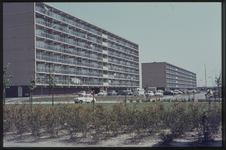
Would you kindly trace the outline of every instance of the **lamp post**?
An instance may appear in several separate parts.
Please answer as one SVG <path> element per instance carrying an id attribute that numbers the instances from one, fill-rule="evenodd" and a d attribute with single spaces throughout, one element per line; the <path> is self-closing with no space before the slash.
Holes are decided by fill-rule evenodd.
<path id="1" fill-rule="evenodd" d="M 207 86 L 206 73 L 206 65 L 204 63 L 205 69 L 205 85 L 206 97 L 206 102 L 207 100 Z"/>
<path id="2" fill-rule="evenodd" d="M 200 79 L 198 85 L 199 83 L 198 87 L 199 85 L 200 87 L 200 80 L 202 83 L 202 79 Z"/>
<path id="3" fill-rule="evenodd" d="M 212 87 L 213 85 L 213 78 L 211 77 L 207 77 L 212 79 Z"/>

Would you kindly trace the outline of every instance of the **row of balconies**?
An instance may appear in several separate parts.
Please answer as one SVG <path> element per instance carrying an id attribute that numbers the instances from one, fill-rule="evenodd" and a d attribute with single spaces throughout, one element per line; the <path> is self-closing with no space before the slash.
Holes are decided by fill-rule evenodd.
<path id="1" fill-rule="evenodd" d="M 132 70 L 132 71 L 127 70 L 123 69 L 119 69 L 118 67 L 109 67 L 108 70 L 122 71 L 125 72 L 139 74 L 139 72 L 137 71 Z"/>
<path id="2" fill-rule="evenodd" d="M 75 37 L 76 35 L 76 39 L 78 37 L 83 39 L 87 40 L 87 39 L 93 42 L 100 44 L 101 46 L 107 46 L 115 49 L 119 51 L 135 55 L 138 55 L 138 52 L 134 52 L 126 49 L 118 45 L 116 45 L 112 43 L 107 42 L 105 41 L 106 42 L 101 41 L 100 39 L 95 37 L 79 31 L 75 31 L 66 27 L 67 26 L 58 26 L 55 24 L 51 24 L 47 22 L 36 19 L 36 23 L 52 28 L 54 29 L 50 29 L 48 30 L 52 32 L 55 29 L 62 32 L 66 32 L 67 34 L 64 34 L 68 36 L 68 32 L 70 35 L 71 36 Z M 104 43 L 106 44 L 104 45 L 103 43 Z M 44 33 L 44 30 L 43 31 Z"/>
<path id="3" fill-rule="evenodd" d="M 138 66 L 133 64 L 129 64 L 124 62 L 122 62 L 115 60 L 108 59 L 108 62 L 110 62 L 123 65 L 127 66 L 136 67 L 138 68 Z"/>
<path id="4" fill-rule="evenodd" d="M 196 88 L 196 86 L 190 85 L 182 85 L 170 84 L 168 85 L 167 83 L 167 87 L 171 87 L 184 88 Z"/>
<path id="5" fill-rule="evenodd" d="M 58 48 L 53 46 L 49 45 L 36 44 L 36 47 L 38 47 L 52 50 L 64 53 L 67 53 L 77 55 L 86 57 L 95 59 L 100 60 L 104 59 L 103 58 L 102 56 L 95 56 L 94 54 L 88 55 L 90 54 L 86 54 L 82 52 L 78 52 L 65 49 Z"/>
<path id="6" fill-rule="evenodd" d="M 176 76 L 172 77 L 171 78 L 168 74 L 167 77 L 167 78 L 172 79 L 176 80 L 174 79 L 179 80 L 191 82 L 196 82 L 196 79 L 186 78 Z"/>
<path id="7" fill-rule="evenodd" d="M 182 79 L 178 78 L 168 77 L 166 78 L 173 79 L 175 80 L 176 78 L 176 80 L 182 82 L 180 81 L 184 82 L 183 81 L 191 83 L 196 83 L 196 80 L 191 80 L 193 81 L 189 80 Z M 174 81 L 173 83 L 175 83 Z M 167 82 L 168 82 L 168 81 L 167 80 Z"/>
<path id="8" fill-rule="evenodd" d="M 114 52 L 108 51 L 108 54 L 112 55 L 126 59 L 136 61 L 137 61 L 139 60 L 132 57 L 127 56 L 120 54 L 119 54 L 116 52 L 112 53 Z M 138 66 L 137 65 L 137 67 L 138 67 Z"/>
<path id="9" fill-rule="evenodd" d="M 74 41 L 70 39 L 67 39 L 60 37 L 52 35 L 52 34 L 40 32 L 36 32 L 36 35 L 44 37 L 53 39 L 59 41 L 68 43 L 74 45 L 82 47 L 89 49 L 95 50 L 99 52 L 103 52 L 101 51 L 103 50 L 95 46 L 87 44 L 84 42 Z M 116 52 L 112 53 L 114 52 L 109 51 L 108 53 L 112 55 L 116 56 L 126 59 L 128 59 L 129 61 L 134 60 L 132 61 L 137 61 L 139 60 L 135 58 L 131 56 L 132 57 L 128 56 L 127 56 L 123 54 L 119 54 Z M 51 48 L 51 45 L 50 46 Z"/>
<path id="10" fill-rule="evenodd" d="M 120 75 L 122 76 L 106 75 L 102 73 L 90 72 L 77 71 L 68 69 L 69 70 L 59 69 L 50 68 L 40 67 L 36 67 L 37 72 L 48 72 L 50 71 L 54 73 L 68 74 L 79 75 L 94 76 L 100 77 L 113 78 L 120 78 L 127 79 L 131 80 L 132 79 L 125 76 L 124 76 Z M 138 80 L 140 79 L 136 77 L 132 77 L 133 80 Z"/>
<path id="11" fill-rule="evenodd" d="M 86 81 L 82 81 L 78 83 L 77 81 L 77 83 L 69 80 L 56 80 L 56 84 L 58 85 L 59 84 L 65 84 L 69 85 L 67 84 L 74 85 L 84 85 L 82 86 L 87 85 L 101 85 L 110 86 L 108 85 L 115 86 L 139 86 L 139 84 L 135 83 L 114 83 L 98 82 Z M 49 83 L 48 81 L 50 80 L 46 79 L 38 79 L 37 83 L 40 84 L 47 84 Z"/>
<path id="12" fill-rule="evenodd" d="M 75 18 L 73 17 L 74 19 L 70 19 L 62 16 L 59 14 L 57 14 L 49 10 L 48 11 L 41 7 L 36 6 L 36 10 L 37 12 L 41 12 L 41 13 L 52 17 L 58 20 L 59 20 L 69 23 L 69 24 L 83 29 L 91 32 L 100 36 L 102 36 L 102 33 L 100 31 L 93 28 L 82 23 L 82 21 L 76 18 L 76 21 Z M 117 38 L 115 38 L 109 35 L 108 34 L 107 38 L 113 40 L 115 42 L 117 42 L 123 45 L 127 45 L 125 46 L 138 50 L 138 46 L 137 46 L 134 44 L 130 44 L 126 42 L 122 41 L 124 40 L 120 40 Z"/>
<path id="13" fill-rule="evenodd" d="M 58 26 L 55 24 L 50 23 L 36 19 L 36 23 L 41 24 L 48 27 L 52 28 L 54 28 L 49 30 L 50 31 L 52 32 L 52 30 L 55 29 L 59 31 L 68 33 L 74 36 L 76 36 L 83 39 L 87 40 L 87 39 L 91 41 L 102 45 L 100 46 L 103 46 L 103 42 L 104 41 L 100 41 L 102 40 L 95 38 L 97 37 L 91 36 L 89 35 L 79 31 L 75 31 L 66 27 L 67 26 L 60 27 L 62 26 Z M 105 46 L 107 46 L 118 50 L 124 52 L 135 55 L 139 55 L 137 54 L 139 53 L 131 51 L 124 48 L 118 45 L 116 45 L 112 43 L 106 42 L 108 43 L 104 42 L 107 45 L 104 45 Z M 59 40 L 62 41 L 64 40 Z M 67 33 L 66 35 L 68 35 Z M 44 30 L 43 31 L 44 33 Z"/>
<path id="14" fill-rule="evenodd" d="M 190 79 L 195 80 L 194 78 L 190 78 L 190 76 L 187 76 L 179 74 L 174 73 L 167 71 L 167 74 L 170 74 L 178 76 L 185 78 L 184 80 L 185 80 L 187 79 L 192 80 Z"/>
<path id="15" fill-rule="evenodd" d="M 36 67 L 36 69 L 39 73 L 39 71 L 44 72 L 49 72 L 49 70 L 53 73 L 69 74 L 80 75 L 94 76 L 103 77 L 103 74 L 101 73 L 88 72 L 76 71 L 70 70 L 56 69 L 52 69 L 54 68 L 47 69 L 43 67 Z"/>
<path id="16" fill-rule="evenodd" d="M 179 73 L 180 75 L 180 73 L 186 76 L 191 76 L 195 78 L 196 78 L 196 75 L 194 74 L 190 75 L 190 73 L 180 70 L 182 69 L 178 69 L 175 71 L 175 69 L 171 67 L 167 66 L 166 68 L 172 70 L 172 72 L 180 72 Z M 167 71 L 169 71 L 168 69 Z"/>
<path id="17" fill-rule="evenodd" d="M 45 56 L 41 55 L 36 55 L 36 59 L 44 60 L 46 61 L 50 61 L 64 63 L 72 64 L 77 65 L 92 67 L 99 68 L 103 68 L 103 65 L 99 65 L 90 63 L 80 62 L 76 61 L 72 61 L 69 59 L 60 58 L 56 57 Z"/>
<path id="18" fill-rule="evenodd" d="M 179 84 L 190 85 L 194 85 L 194 83 L 190 82 L 177 82 L 167 81 L 167 83 Z"/>
<path id="19" fill-rule="evenodd" d="M 48 61 L 55 62 L 64 63 L 76 65 L 91 67 L 99 68 L 103 69 L 103 65 L 99 65 L 92 63 L 94 64 L 90 63 L 87 63 L 83 62 L 73 61 L 69 59 L 60 58 L 56 57 L 46 56 L 40 55 L 36 55 L 36 59 L 38 59 Z M 121 69 L 120 69 L 116 67 L 111 67 L 110 69 L 110 67 L 107 69 L 112 70 L 121 71 L 125 72 L 134 73 L 138 73 L 138 71 L 131 70 Z"/>

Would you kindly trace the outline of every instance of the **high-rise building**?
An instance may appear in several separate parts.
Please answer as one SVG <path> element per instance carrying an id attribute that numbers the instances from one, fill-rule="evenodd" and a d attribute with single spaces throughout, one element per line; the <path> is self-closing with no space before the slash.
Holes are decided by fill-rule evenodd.
<path id="1" fill-rule="evenodd" d="M 180 89 L 184 90 L 183 89 L 189 90 L 196 89 L 196 74 L 192 72 L 188 71 L 184 69 L 170 64 L 166 62 L 155 62 L 151 63 L 142 63 L 142 88 L 153 87 L 157 87 L 157 89 L 168 90 Z"/>
<path id="2" fill-rule="evenodd" d="M 139 50 L 137 44 L 85 21 L 45 3 L 3 3 L 3 65 L 10 63 L 8 74 L 13 75 L 11 86 L 6 92 L 8 96 L 26 96 L 29 92 L 28 86 L 32 75 L 37 80 L 36 87 L 32 94 L 36 95 L 49 94 L 50 90 L 48 82 L 51 71 L 57 83 L 57 87 L 53 89 L 55 94 L 64 94 L 75 93 L 79 91 L 88 91 L 93 89 L 97 92 L 100 90 L 121 90 L 139 88 Z"/>

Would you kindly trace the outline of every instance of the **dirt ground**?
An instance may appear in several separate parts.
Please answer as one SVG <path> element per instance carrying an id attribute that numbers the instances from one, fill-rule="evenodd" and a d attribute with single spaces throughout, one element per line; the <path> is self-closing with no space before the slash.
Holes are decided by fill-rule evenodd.
<path id="1" fill-rule="evenodd" d="M 192 132 L 186 133 L 186 136 L 185 136 L 180 139 L 179 138 L 168 144 L 163 144 L 163 143 L 159 136 L 159 133 L 154 134 L 150 136 L 143 138 L 139 140 L 132 141 L 131 139 L 132 135 L 127 133 L 121 134 L 117 136 L 111 137 L 106 138 L 108 139 L 101 139 L 96 143 L 90 143 L 91 139 L 87 138 L 83 138 L 72 140 L 70 140 L 70 136 L 65 134 L 61 136 L 55 138 L 51 138 L 47 135 L 44 134 L 39 138 L 33 136 L 29 133 L 23 134 L 22 138 L 15 132 L 10 132 L 4 133 L 3 140 L 3 147 L 222 147 L 222 130 L 220 129 L 217 133 L 213 135 L 213 139 L 215 140 L 210 143 L 211 144 L 205 145 L 201 144 L 201 142 L 196 139 L 197 137 L 198 136 L 194 135 L 198 133 Z"/>

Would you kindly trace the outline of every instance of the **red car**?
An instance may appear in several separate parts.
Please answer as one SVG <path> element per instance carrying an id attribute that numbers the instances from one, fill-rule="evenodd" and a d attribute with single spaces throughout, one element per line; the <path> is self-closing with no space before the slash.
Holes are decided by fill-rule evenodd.
<path id="1" fill-rule="evenodd" d="M 89 91 L 85 94 L 89 94 L 93 95 L 93 91 Z"/>

